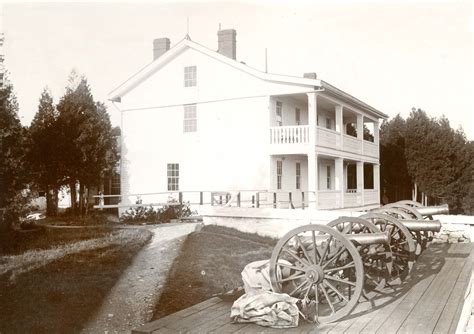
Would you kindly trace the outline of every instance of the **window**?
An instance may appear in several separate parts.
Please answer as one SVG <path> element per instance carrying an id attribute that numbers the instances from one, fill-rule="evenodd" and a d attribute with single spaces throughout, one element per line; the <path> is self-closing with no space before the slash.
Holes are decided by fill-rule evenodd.
<path id="1" fill-rule="evenodd" d="M 178 191 L 179 189 L 179 164 L 177 163 L 170 163 L 168 164 L 167 165 L 167 171 L 168 187 L 168 191 Z"/>
<path id="2" fill-rule="evenodd" d="M 296 189 L 301 189 L 301 165 L 298 161 L 296 164 Z"/>
<path id="3" fill-rule="evenodd" d="M 184 85 L 185 87 L 189 87 L 196 86 L 197 84 L 197 67 L 195 66 L 188 66 L 184 68 Z"/>
<path id="4" fill-rule="evenodd" d="M 327 129 L 331 129 L 331 119 L 330 118 L 326 118 L 326 127 Z"/>
<path id="5" fill-rule="evenodd" d="M 300 110 L 301 109 L 297 108 L 295 110 L 295 119 L 296 125 L 300 125 Z"/>
<path id="6" fill-rule="evenodd" d="M 276 120 L 277 126 L 282 126 L 282 102 L 277 101 L 276 104 Z"/>
<path id="7" fill-rule="evenodd" d="M 282 189 L 282 161 L 277 161 L 277 189 Z"/>
<path id="8" fill-rule="evenodd" d="M 183 131 L 186 133 L 187 132 L 196 132 L 197 130 L 197 119 L 196 104 L 189 104 L 191 105 L 185 105 L 184 108 Z"/>
<path id="9" fill-rule="evenodd" d="M 331 189 L 331 166 L 328 165 L 327 167 L 326 176 L 327 176 L 326 179 L 327 185 L 326 183 L 327 189 Z"/>

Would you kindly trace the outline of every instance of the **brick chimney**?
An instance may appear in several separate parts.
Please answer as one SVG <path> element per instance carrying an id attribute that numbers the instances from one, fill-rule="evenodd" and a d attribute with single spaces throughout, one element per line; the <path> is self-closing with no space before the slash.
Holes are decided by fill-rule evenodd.
<path id="1" fill-rule="evenodd" d="M 314 72 L 307 72 L 309 73 L 304 73 L 304 76 L 302 77 L 312 79 L 317 79 L 317 74 Z"/>
<path id="2" fill-rule="evenodd" d="M 170 39 L 168 38 L 157 38 L 159 39 L 154 39 L 153 44 L 153 60 L 155 60 L 165 53 L 167 51 L 170 49 Z"/>
<path id="3" fill-rule="evenodd" d="M 236 30 L 232 29 L 226 29 L 224 30 L 219 30 L 218 33 L 218 53 L 219 53 L 235 60 L 236 58 Z"/>

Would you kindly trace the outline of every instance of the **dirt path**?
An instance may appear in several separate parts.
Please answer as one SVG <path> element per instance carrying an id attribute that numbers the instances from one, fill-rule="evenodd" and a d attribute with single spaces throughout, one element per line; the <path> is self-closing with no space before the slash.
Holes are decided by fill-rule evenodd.
<path id="1" fill-rule="evenodd" d="M 153 314 L 154 306 L 161 294 L 161 289 L 164 285 L 170 268 L 181 247 L 186 235 L 196 230 L 200 224 L 192 223 L 182 224 L 164 225 L 152 228 L 145 227 L 154 233 L 152 240 L 137 256 L 131 265 L 112 289 L 95 317 L 86 324 L 82 333 L 126 333 L 150 320 Z"/>

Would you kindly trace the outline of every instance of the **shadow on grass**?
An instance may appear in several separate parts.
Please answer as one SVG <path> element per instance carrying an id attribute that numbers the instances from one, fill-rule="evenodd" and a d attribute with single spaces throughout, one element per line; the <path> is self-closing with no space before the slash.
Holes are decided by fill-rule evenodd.
<path id="1" fill-rule="evenodd" d="M 225 292 L 242 285 L 241 272 L 248 263 L 259 260 L 270 259 L 272 250 L 276 244 L 277 240 L 252 234 L 243 233 L 231 228 L 210 225 L 203 227 L 201 231 L 190 234 L 184 243 L 180 253 L 172 265 L 167 281 L 155 310 L 153 320 L 160 318 L 196 304 L 209 298 L 215 294 Z"/>
<path id="2" fill-rule="evenodd" d="M 92 317 L 101 305 L 104 299 L 138 252 L 149 239 L 144 238 L 139 243 L 134 241 L 120 245 L 114 245 L 94 250 L 89 250 L 65 256 L 45 266 L 20 275 L 13 282 L 8 279 L 8 275 L 0 276 L 0 333 L 75 333 L 79 332 L 88 319 Z M 82 230 L 79 236 L 79 240 L 83 240 L 84 235 Z M 99 237 L 96 230 L 93 237 Z M 78 238 L 65 238 L 69 240 Z M 56 241 L 63 240 L 59 237 Z"/>

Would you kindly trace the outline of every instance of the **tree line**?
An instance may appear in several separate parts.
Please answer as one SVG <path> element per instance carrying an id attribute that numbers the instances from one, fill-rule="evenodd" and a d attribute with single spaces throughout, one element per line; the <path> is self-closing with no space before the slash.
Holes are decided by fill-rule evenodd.
<path id="1" fill-rule="evenodd" d="M 94 100 L 89 84 L 84 76 L 79 77 L 73 70 L 64 94 L 55 105 L 50 91 L 46 87 L 39 98 L 38 109 L 29 127 L 22 127 L 18 115 L 18 105 L 12 84 L 7 81 L 0 88 L 0 183 L 0 208 L 4 208 L 3 221 L 9 223 L 17 221 L 28 199 L 26 189 L 37 189 L 45 192 L 47 205 L 47 215 L 57 215 L 58 195 L 61 189 L 68 189 L 71 197 L 72 211 L 76 214 L 87 214 L 89 193 L 91 188 L 99 186 L 104 179 L 111 176 L 118 160 L 117 139 L 120 129 L 112 127 L 105 104 Z"/>
<path id="2" fill-rule="evenodd" d="M 474 214 L 474 141 L 468 141 L 462 129 L 453 130 L 445 116 L 439 118 L 429 117 L 424 110 L 413 108 L 408 118 L 404 119 L 399 115 L 381 125 L 380 134 L 381 192 L 382 202 L 391 202 L 403 199 L 411 199 L 432 205 L 444 203 L 449 204 L 451 213 Z"/>

